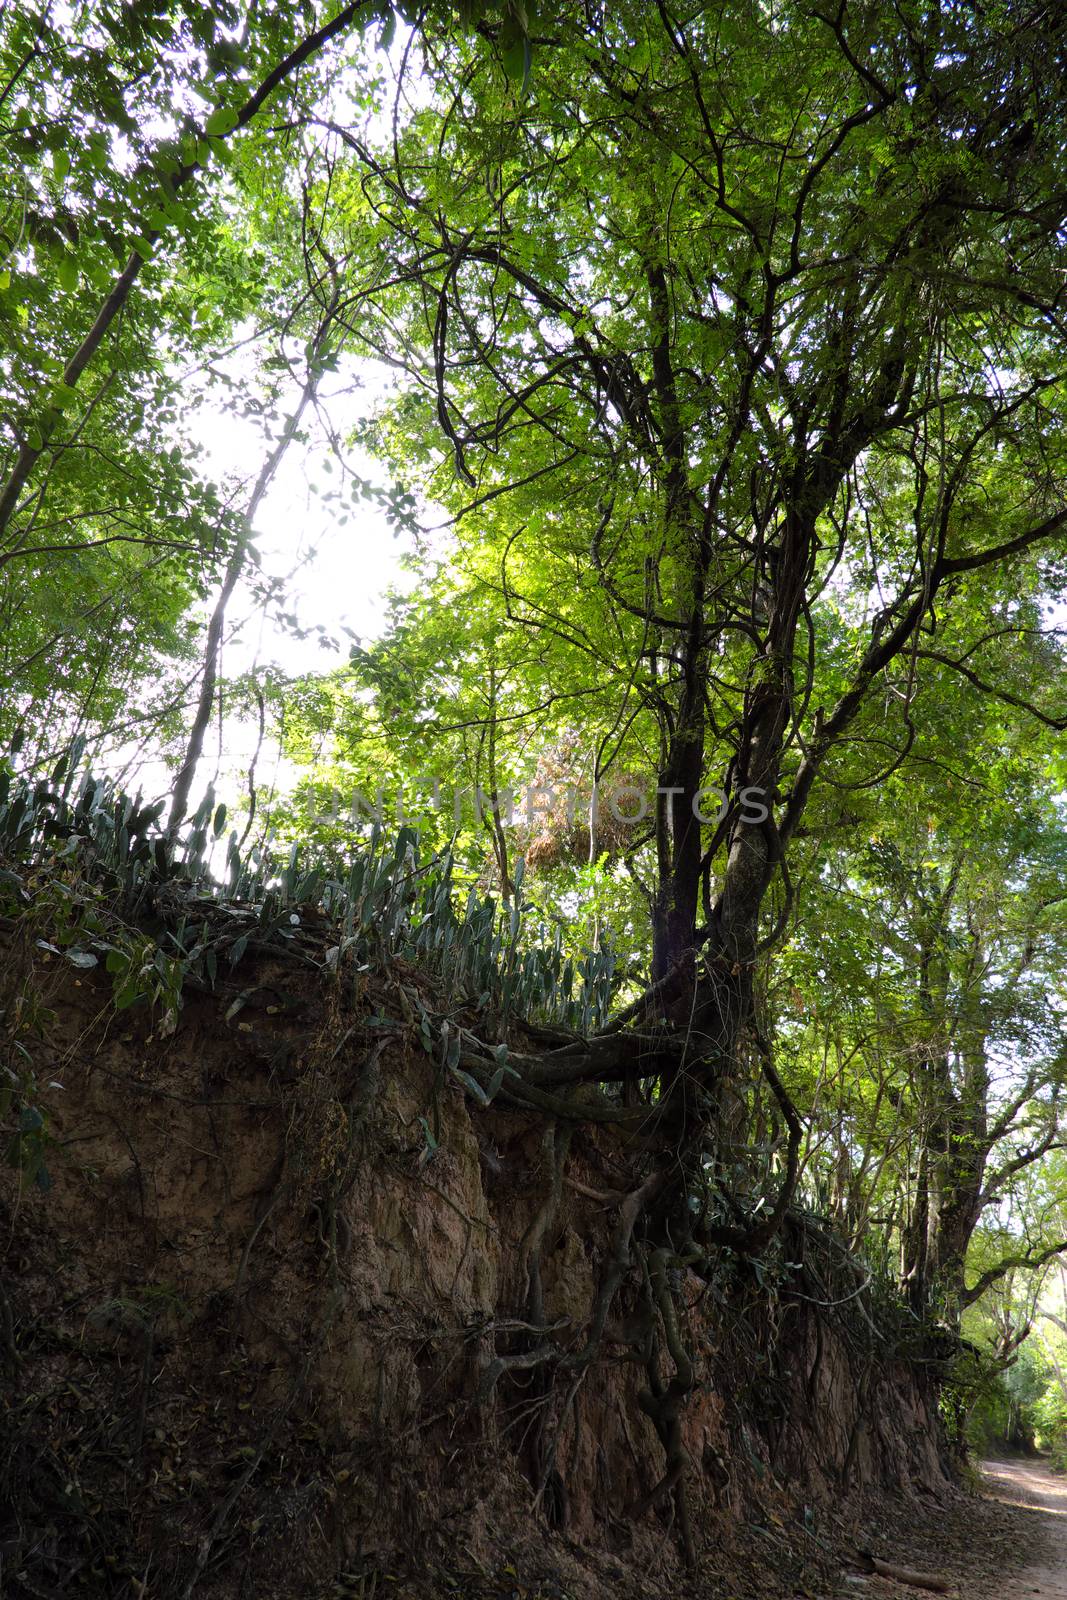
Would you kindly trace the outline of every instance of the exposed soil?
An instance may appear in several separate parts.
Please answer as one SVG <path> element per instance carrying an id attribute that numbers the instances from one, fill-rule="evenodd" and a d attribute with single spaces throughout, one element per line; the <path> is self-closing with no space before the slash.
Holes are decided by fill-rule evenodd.
<path id="1" fill-rule="evenodd" d="M 100 975 L 74 977 L 31 942 L 0 967 L 38 1007 L 30 1049 L 49 1127 L 49 1189 L 27 1189 L 0 1170 L 0 1359 L 12 1379 L 0 1402 L 0 1593 L 21 1600 L 60 1592 L 100 1600 L 331 1600 L 344 1595 L 640 1600 L 669 1595 L 714 1600 L 777 1600 L 834 1594 L 842 1558 L 855 1548 L 853 1493 L 876 1492 L 881 1523 L 866 1540 L 878 1555 L 900 1543 L 881 1509 L 902 1502 L 901 1528 L 932 1527 L 928 1565 L 938 1566 L 938 1530 L 955 1517 L 963 1556 L 973 1545 L 974 1501 L 951 1488 L 925 1346 L 876 1360 L 871 1323 L 849 1318 L 851 1278 L 833 1292 L 839 1254 L 815 1222 L 796 1221 L 785 1254 L 820 1275 L 800 1296 L 727 1258 L 709 1286 L 682 1277 L 677 1289 L 699 1381 L 683 1419 L 696 1570 L 682 1571 L 671 1502 L 648 1498 L 664 1470 L 663 1446 L 639 1401 L 640 1298 L 620 1292 L 596 1360 L 549 1384 L 528 1358 L 526 1242 L 553 1189 L 544 1127 L 515 1110 L 473 1108 L 418 1044 L 415 977 L 398 971 L 377 986 L 312 984 L 293 962 L 246 963 L 226 995 L 188 994 L 177 1032 L 159 1038 L 146 1015 L 114 1012 Z M 564 1361 L 583 1345 L 618 1225 L 612 1194 L 634 1188 L 634 1152 L 604 1133 L 573 1138 L 541 1252 L 544 1314 Z M 1025 1509 L 991 1506 L 1004 1525 L 1002 1556 Z M 983 1572 L 1005 1564 L 991 1548 Z"/>

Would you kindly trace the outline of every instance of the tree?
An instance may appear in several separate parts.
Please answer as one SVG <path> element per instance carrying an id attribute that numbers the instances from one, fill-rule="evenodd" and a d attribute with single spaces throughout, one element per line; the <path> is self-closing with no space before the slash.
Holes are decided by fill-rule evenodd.
<path id="1" fill-rule="evenodd" d="M 653 934 L 655 1005 L 690 991 L 697 1052 L 678 1099 L 689 1101 L 728 1074 L 751 1009 L 754 966 L 789 897 L 788 857 L 817 783 L 876 783 L 912 739 L 928 672 L 977 673 L 1003 649 L 1008 596 L 1060 586 L 1065 508 L 1059 490 L 1061 244 L 1056 231 L 1067 205 L 1055 136 L 1061 30 L 1018 9 L 976 20 L 949 12 L 914 28 L 894 14 L 763 12 L 741 5 L 679 17 L 665 7 L 588 13 L 569 46 L 545 53 L 526 101 L 490 58 L 456 41 L 431 50 L 432 71 L 449 98 L 415 114 L 388 149 L 322 118 L 353 159 L 347 197 L 338 193 L 337 227 L 358 219 L 368 253 L 348 281 L 366 345 L 407 371 L 413 383 L 387 421 L 394 449 L 425 460 L 425 432 L 435 422 L 447 448 L 422 481 L 454 513 L 460 539 L 488 554 L 511 627 L 537 637 L 547 661 L 575 648 L 601 674 L 614 641 L 616 701 L 631 693 L 656 726 L 658 891 Z M 704 827 L 693 807 L 709 780 L 730 797 L 726 819 Z M 765 796 L 768 814 L 753 822 L 744 793 Z M 682 1121 L 700 1130 L 706 1114 L 687 1102 Z"/>
<path id="2" fill-rule="evenodd" d="M 1023 734 L 965 688 L 971 743 L 945 738 L 953 701 L 943 696 L 936 768 L 928 766 L 932 740 L 917 742 L 907 782 L 891 782 L 892 805 L 852 817 L 848 828 L 823 844 L 822 873 L 807 889 L 804 914 L 777 981 L 796 1003 L 781 1002 L 781 1041 L 809 1081 L 816 1126 L 834 1128 L 832 1144 L 822 1160 L 841 1221 L 861 1241 L 875 1213 L 899 1232 L 902 1279 L 916 1313 L 935 1312 L 956 1327 L 964 1308 L 1021 1262 L 1046 1258 L 1063 1243 L 1019 1204 L 1031 1169 L 1061 1145 L 1060 1105 L 1067 1059 L 1060 977 L 1064 961 L 1062 827 L 1054 797 L 1035 788 L 1036 766 L 1024 753 Z M 987 1251 L 970 1285 L 966 1273 L 972 1239 L 985 1214 L 1014 1216 L 1016 1226 L 1004 1229 L 1000 1256 Z M 952 784 L 949 806 L 938 791 Z"/>
<path id="3" fill-rule="evenodd" d="M 282 341 L 297 332 L 324 265 L 303 276 L 312 241 L 299 225 L 303 166 L 299 111 L 342 83 L 350 108 L 373 107 L 377 77 L 346 48 L 375 20 L 390 35 L 397 21 L 389 5 L 350 4 L 163 4 L 142 0 L 116 9 L 5 6 L 0 12 L 0 162 L 5 200 L 0 216 L 0 608 L 5 624 L 0 739 L 21 722 L 51 730 L 38 759 L 84 729 L 128 734 L 137 724 L 134 693 L 156 690 L 157 722 L 174 733 L 190 683 L 157 684 L 171 657 L 187 664 L 198 632 L 192 612 L 218 580 L 231 591 L 248 545 L 247 501 L 259 501 L 267 482 L 219 487 L 205 480 L 183 423 L 209 387 L 204 376 L 249 318 Z M 275 401 L 270 339 L 253 401 L 268 415 Z M 444 7 L 423 17 L 427 31 L 452 25 Z M 211 700 L 211 664 L 194 699 Z M 329 181 L 317 159 L 312 184 Z M 217 659 L 217 625 L 206 652 Z"/>
<path id="4" fill-rule="evenodd" d="M 435 843 L 452 834 L 470 877 L 498 884 L 517 960 L 519 855 L 538 864 L 541 903 L 575 937 L 577 899 L 596 889 L 590 942 L 600 940 L 603 905 L 640 971 L 615 1018 L 595 1034 L 529 1020 L 522 1048 L 441 1022 L 446 1060 L 482 1103 L 493 1095 L 547 1123 L 553 1186 L 529 1252 L 525 1308 L 539 1366 L 580 1375 L 593 1359 L 636 1253 L 650 1334 L 634 1344 L 666 1462 L 648 1505 L 675 1493 L 686 1540 L 680 1417 L 696 1371 L 679 1329 L 674 1269 L 714 1276 L 718 1254 L 767 1255 L 786 1228 L 817 1227 L 794 1199 L 834 1212 L 868 1262 L 855 1295 L 896 1248 L 918 1328 L 1058 1251 L 1041 1182 L 1058 1155 L 1063 1008 L 1039 995 L 1062 969 L 1061 845 L 1054 834 L 1063 787 L 1064 417 L 1064 20 L 1015 0 L 991 8 L 723 4 L 676 13 L 667 3 L 529 16 L 509 0 L 498 12 L 470 6 L 465 34 L 431 11 L 405 44 L 398 104 L 388 127 L 332 89 L 352 82 L 337 45 L 370 11 L 269 7 L 212 32 L 199 13 L 135 10 L 130 79 L 165 131 L 144 135 L 110 203 L 133 250 L 94 315 L 56 318 L 43 275 L 31 331 L 6 374 L 12 421 L 0 513 L 11 573 L 45 572 L 56 551 L 34 544 L 45 507 L 80 563 L 113 528 L 79 453 L 99 428 L 101 449 L 153 378 L 152 340 L 208 282 L 222 330 L 259 298 L 226 276 L 262 240 L 246 212 L 269 194 L 283 232 L 270 291 L 287 286 L 268 409 L 277 421 L 287 378 L 298 396 L 258 475 L 227 507 L 154 444 L 136 496 L 181 479 L 142 533 L 154 557 L 194 503 L 201 513 L 180 583 L 137 608 L 137 641 L 190 642 L 189 600 L 222 575 L 203 656 L 185 686 L 197 701 L 172 804 L 171 837 L 181 826 L 220 681 L 219 644 L 272 466 L 313 402 L 324 361 L 365 351 L 399 374 L 391 401 L 355 434 L 394 468 L 393 517 L 410 525 L 421 493 L 447 517 L 412 560 L 422 587 L 394 606 L 386 638 L 355 652 L 348 672 L 270 690 L 292 751 L 316 759 L 276 821 L 315 840 L 331 867 L 347 825 L 321 813 L 322 792 L 444 774 L 486 796 L 475 822 L 430 818 Z M 613 1124 L 633 1136 L 616 1237 L 580 1347 L 562 1349 L 544 1327 L 539 1257 L 575 1124 Z M 583 826 L 556 808 L 542 835 L 508 826 L 502 791 L 552 774 L 574 780 Z M 12 589 L 9 612 L 31 618 L 22 656 L 76 621 L 73 585 L 51 619 Z M 597 819 L 597 793 L 614 776 L 648 801 L 648 819 Z M 105 668 L 94 707 L 118 704 L 137 662 Z M 189 105 L 168 123 L 163 85 L 171 52 Z M 479 904 L 479 928 L 498 950 L 497 906 Z M 233 48 L 235 81 L 219 92 L 217 62 Z M 553 984 L 567 967 L 561 931 L 550 953 Z M 10 64 L 8 99 L 38 57 Z M 433 892 L 449 908 L 450 866 Z"/>

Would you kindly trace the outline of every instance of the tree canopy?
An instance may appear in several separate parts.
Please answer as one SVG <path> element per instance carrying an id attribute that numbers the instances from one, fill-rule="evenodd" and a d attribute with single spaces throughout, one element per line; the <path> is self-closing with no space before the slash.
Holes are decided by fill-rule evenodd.
<path id="1" fill-rule="evenodd" d="M 898 1286 L 915 1318 L 948 1322 L 1066 1247 L 1060 1108 L 1067 1071 L 1063 828 L 1067 673 L 1067 17 L 1033 4 L 758 3 L 436 7 L 399 17 L 388 5 L 138 4 L 0 9 L 0 506 L 0 733 L 29 735 L 11 764 L 33 774 L 77 733 L 96 762 L 132 734 L 172 763 L 171 840 L 199 799 L 201 747 L 222 693 L 246 698 L 289 762 L 284 794 L 244 781 L 260 833 L 332 862 L 372 827 L 351 796 L 408 795 L 425 847 L 445 846 L 471 885 L 554 930 L 554 963 L 615 984 L 615 1019 L 549 1032 L 525 1102 L 552 1117 L 630 1119 L 654 1153 L 635 1181 L 645 1228 L 692 1267 L 717 1248 L 754 1256 L 773 1248 L 788 1207 L 805 1203 L 833 1217 L 856 1252 Z M 322 424 L 345 492 L 374 493 L 413 538 L 411 586 L 384 607 L 382 632 L 318 675 L 229 685 L 219 663 L 236 584 L 257 581 L 256 514 L 284 451 L 304 444 L 311 414 Z M 239 344 L 249 349 L 233 401 L 266 421 L 264 454 L 215 483 L 190 444 L 189 413 L 215 392 L 220 362 Z M 353 428 L 330 417 L 321 377 L 368 362 L 392 375 L 386 397 Z M 382 480 L 368 487 L 352 462 L 371 450 Z"/>

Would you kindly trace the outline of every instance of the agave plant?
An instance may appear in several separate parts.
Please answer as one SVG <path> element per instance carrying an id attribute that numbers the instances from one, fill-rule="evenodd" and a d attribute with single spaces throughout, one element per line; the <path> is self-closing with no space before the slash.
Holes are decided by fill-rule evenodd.
<path id="1" fill-rule="evenodd" d="M 157 936 L 157 956 L 149 959 L 139 944 L 136 962 L 125 946 L 94 939 L 121 986 L 122 1004 L 132 1003 L 131 972 L 148 973 L 146 995 L 172 994 L 181 974 L 191 971 L 214 983 L 222 949 L 234 966 L 254 936 L 261 941 L 291 939 L 304 911 L 317 910 L 336 931 L 326 959 L 332 965 L 350 951 L 361 964 L 383 965 L 400 955 L 441 979 L 458 1001 L 487 1009 L 501 1022 L 528 1018 L 586 1033 L 605 1021 L 618 981 L 613 951 L 587 950 L 577 964 L 565 953 L 560 930 L 550 934 L 524 896 L 522 864 L 516 870 L 513 896 L 506 904 L 472 885 L 462 897 L 457 888 L 457 864 L 449 848 L 421 860 L 418 833 L 405 825 L 390 839 L 376 822 L 365 844 L 348 860 L 306 857 L 297 842 L 281 857 L 267 842 L 243 855 L 235 831 L 223 843 L 228 811 L 209 791 L 180 836 L 169 835 L 160 824 L 165 802 L 147 803 L 80 769 L 86 747 L 75 739 L 45 780 L 16 773 L 17 742 L 0 762 L 0 857 L 15 866 L 76 865 L 82 876 L 103 890 L 115 914 L 134 924 L 167 884 L 171 909 Z M 218 930 L 215 908 L 238 915 Z"/>

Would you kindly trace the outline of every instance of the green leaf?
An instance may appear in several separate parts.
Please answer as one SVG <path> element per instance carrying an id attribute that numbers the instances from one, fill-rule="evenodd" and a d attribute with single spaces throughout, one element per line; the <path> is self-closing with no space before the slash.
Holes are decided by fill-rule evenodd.
<path id="1" fill-rule="evenodd" d="M 500 30 L 500 54 L 505 73 L 510 82 L 519 84 L 519 95 L 523 97 L 527 94 L 532 63 L 532 46 L 527 32 L 514 17 L 508 17 Z"/>
<path id="2" fill-rule="evenodd" d="M 453 1074 L 482 1106 L 488 1106 L 490 1102 L 490 1097 L 480 1083 L 469 1073 L 459 1067 L 450 1067 Z"/>
<path id="3" fill-rule="evenodd" d="M 229 108 L 217 108 L 208 118 L 205 124 L 205 133 L 210 137 L 221 137 L 231 132 L 238 124 L 238 114 Z"/>
<path id="4" fill-rule="evenodd" d="M 506 1066 L 502 1065 L 493 1073 L 485 1093 L 486 1103 L 493 1100 L 501 1087 L 507 1070 Z"/>

